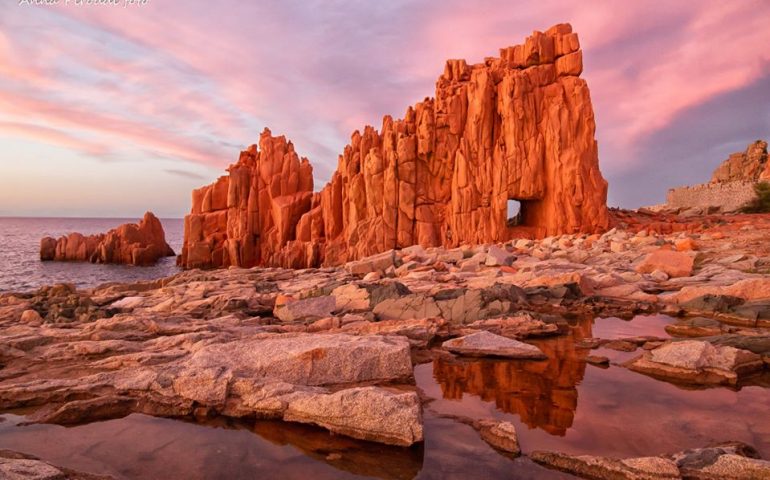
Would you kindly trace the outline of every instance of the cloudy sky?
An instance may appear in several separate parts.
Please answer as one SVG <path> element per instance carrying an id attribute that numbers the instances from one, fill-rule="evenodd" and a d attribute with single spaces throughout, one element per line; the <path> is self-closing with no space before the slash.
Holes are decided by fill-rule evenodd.
<path id="1" fill-rule="evenodd" d="M 596 112 L 601 169 L 610 183 L 609 205 L 629 207 L 662 202 L 667 187 L 707 180 L 713 168 L 731 152 L 741 150 L 752 140 L 770 137 L 770 1 L 614 1 L 532 1 L 404 0 L 372 1 L 256 0 L 146 0 L 146 5 L 86 5 L 60 0 L 56 6 L 31 6 L 27 0 L 0 1 L 0 215 L 134 217 L 149 209 L 161 216 L 179 217 L 189 210 L 190 189 L 213 181 L 267 125 L 276 134 L 285 134 L 314 165 L 317 190 L 327 181 L 351 132 L 369 123 L 379 127 L 384 113 L 401 117 L 407 105 L 431 95 L 446 58 L 464 58 L 474 63 L 524 39 L 534 29 L 543 30 L 556 23 L 570 22 L 580 35 L 587 78 Z"/>

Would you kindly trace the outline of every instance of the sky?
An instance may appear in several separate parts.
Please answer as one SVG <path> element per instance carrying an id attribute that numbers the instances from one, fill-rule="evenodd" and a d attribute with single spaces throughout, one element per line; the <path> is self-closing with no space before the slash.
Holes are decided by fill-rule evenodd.
<path id="1" fill-rule="evenodd" d="M 292 141 L 299 154 L 312 160 L 317 191 L 328 181 L 352 132 L 370 123 L 379 129 L 383 115 L 403 116 L 407 106 L 432 95 L 447 58 L 464 58 L 473 64 L 498 54 L 499 48 L 520 43 L 534 30 L 544 30 L 556 23 L 569 22 L 580 37 L 587 79 L 596 115 L 601 170 L 610 183 L 608 205 L 630 208 L 663 202 L 667 188 L 707 181 L 713 169 L 730 154 L 759 138 L 770 139 L 770 1 L 642 0 L 573 1 L 361 0 L 253 0 L 108 0 L 117 4 L 89 4 L 87 0 L 48 0 L 56 5 L 34 5 L 35 0 L 0 0 L 0 216 L 69 216 L 136 217 L 148 209 L 163 217 L 180 217 L 190 210 L 190 190 L 214 181 L 266 127 Z"/>

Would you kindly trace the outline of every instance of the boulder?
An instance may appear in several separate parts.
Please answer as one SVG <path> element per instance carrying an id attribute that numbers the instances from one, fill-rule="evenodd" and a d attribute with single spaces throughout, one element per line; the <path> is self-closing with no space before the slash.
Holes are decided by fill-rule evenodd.
<path id="1" fill-rule="evenodd" d="M 464 259 L 463 251 L 458 248 L 445 251 L 440 251 L 437 257 L 437 261 L 444 263 L 455 264 L 459 262 Z"/>
<path id="2" fill-rule="evenodd" d="M 737 442 L 728 442 L 702 448 L 692 449 L 668 455 L 619 459 L 584 455 L 577 456 L 560 453 L 546 452 L 534 452 L 529 455 L 533 460 L 548 467 L 560 470 L 582 478 L 598 480 L 658 480 L 683 478 L 697 480 L 751 480 L 767 478 L 770 473 L 770 462 L 761 459 L 753 447 Z"/>
<path id="3" fill-rule="evenodd" d="M 623 459 L 618 459 L 585 455 L 576 456 L 560 453 L 535 451 L 529 454 L 530 458 L 540 464 L 584 478 L 598 480 L 650 480 L 681 479 L 680 473 L 675 463 L 669 459 L 658 457 L 646 457 Z"/>
<path id="4" fill-rule="evenodd" d="M 485 266 L 510 266 L 516 259 L 516 255 L 495 245 L 491 245 L 488 249 L 485 260 Z"/>
<path id="5" fill-rule="evenodd" d="M 7 480 L 113 480 L 114 477 L 106 475 L 98 475 L 85 473 L 62 467 L 54 466 L 34 456 L 9 450 L 4 450 L 0 449 L 0 478 Z"/>
<path id="6" fill-rule="evenodd" d="M 746 301 L 753 301 L 770 299 L 770 278 L 766 277 L 753 277 L 744 279 L 725 285 L 701 285 L 685 286 L 677 293 L 667 297 L 668 300 L 680 304 L 708 295 L 717 296 L 725 296 L 737 298 Z"/>
<path id="7" fill-rule="evenodd" d="M 31 309 L 23 311 L 20 317 L 20 322 L 25 324 L 32 325 L 42 325 L 43 319 L 40 314 L 36 311 Z"/>
<path id="8" fill-rule="evenodd" d="M 45 237 L 41 240 L 40 249 L 40 257 L 41 261 L 52 261 L 55 259 L 56 255 L 57 242 L 55 238 L 49 237 Z"/>
<path id="9" fill-rule="evenodd" d="M 515 427 L 512 423 L 505 421 L 500 421 L 492 419 L 485 419 L 474 422 L 474 426 L 479 432 L 482 439 L 495 449 L 518 456 L 521 452 Z"/>
<path id="10" fill-rule="evenodd" d="M 656 271 L 661 271 L 665 273 L 670 277 L 686 277 L 691 275 L 693 270 L 694 260 L 692 256 L 686 253 L 664 249 L 659 249 L 647 255 L 636 267 L 636 271 L 640 273 L 652 273 Z"/>
<path id="11" fill-rule="evenodd" d="M 331 295 L 334 297 L 336 305 L 335 310 L 339 312 L 345 312 L 369 310 L 370 306 L 370 294 L 368 290 L 357 285 L 350 283 L 338 287 L 333 290 Z"/>
<path id="12" fill-rule="evenodd" d="M 392 250 L 375 255 L 356 261 L 350 262 L 345 265 L 345 269 L 352 274 L 361 275 L 376 272 L 381 272 L 387 270 L 389 267 L 396 266 L 396 256 L 395 251 Z"/>
<path id="13" fill-rule="evenodd" d="M 558 333 L 559 327 L 553 323 L 547 323 L 541 320 L 533 318 L 530 314 L 521 313 L 514 316 L 508 317 L 493 318 L 485 320 L 479 320 L 465 326 L 465 330 L 468 331 L 475 329 L 488 331 L 502 336 L 517 339 L 532 337 L 552 335 Z"/>
<path id="14" fill-rule="evenodd" d="M 689 237 L 679 239 L 674 242 L 675 247 L 677 251 L 683 252 L 697 250 L 697 245 L 695 241 Z"/>
<path id="15" fill-rule="evenodd" d="M 40 460 L 4 458 L 0 457 L 0 478 L 8 480 L 63 480 L 67 478 L 64 472 L 59 469 Z"/>
<path id="16" fill-rule="evenodd" d="M 539 348 L 519 341 L 484 331 L 480 331 L 472 334 L 446 341 L 442 344 L 442 348 L 456 354 L 467 356 L 480 357 L 484 356 L 521 359 L 546 359 L 547 357 Z"/>
<path id="17" fill-rule="evenodd" d="M 669 342 L 647 352 L 625 364 L 629 369 L 656 377 L 684 383 L 708 385 L 735 385 L 745 376 L 762 370 L 764 366 L 761 356 L 747 350 L 743 350 L 728 346 L 715 346 L 708 342 L 699 340 L 686 340 Z"/>
<path id="18" fill-rule="evenodd" d="M 728 346 L 743 350 L 749 351 L 766 357 L 770 357 L 770 334 L 756 334 L 750 335 L 726 334 L 702 339 L 716 346 Z"/>
<path id="19" fill-rule="evenodd" d="M 392 320 L 384 320 L 375 322 L 363 321 L 357 321 L 345 324 L 340 329 L 345 333 L 360 335 L 394 335 L 408 338 L 412 345 L 425 348 L 440 332 L 444 332 L 446 323 L 443 319 L 429 318 L 424 319 Z"/>
<path id="20" fill-rule="evenodd" d="M 390 281 L 385 283 L 369 284 L 361 285 L 369 292 L 370 300 L 370 307 L 372 308 L 382 302 L 389 299 L 396 299 L 413 293 L 405 285 L 397 281 Z"/>
<path id="21" fill-rule="evenodd" d="M 761 459 L 757 451 L 751 446 L 738 442 L 728 442 L 702 448 L 691 449 L 671 455 L 670 457 L 677 465 L 683 477 L 701 480 L 751 480 L 765 478 L 770 478 L 770 462 Z"/>
<path id="22" fill-rule="evenodd" d="M 284 322 L 291 323 L 300 321 L 313 320 L 330 316 L 332 312 L 337 309 L 337 299 L 333 296 L 320 296 L 305 299 L 289 301 L 285 303 L 278 305 L 274 308 L 274 315 Z"/>
<path id="23" fill-rule="evenodd" d="M 372 310 L 378 319 L 385 320 L 440 317 L 441 313 L 433 298 L 418 294 L 412 294 L 401 297 L 387 299 L 377 304 Z"/>
<path id="24" fill-rule="evenodd" d="M 316 395 L 301 397 L 289 403 L 283 418 L 287 421 L 316 424 L 332 432 L 368 441 L 401 446 L 409 446 L 423 440 L 423 431 L 420 400 L 416 392 L 397 392 L 378 387 L 362 387 L 347 389 L 323 395 Z"/>

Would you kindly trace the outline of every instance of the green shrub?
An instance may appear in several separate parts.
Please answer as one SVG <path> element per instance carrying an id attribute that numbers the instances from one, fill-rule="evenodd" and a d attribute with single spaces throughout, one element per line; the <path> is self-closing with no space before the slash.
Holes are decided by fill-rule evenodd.
<path id="1" fill-rule="evenodd" d="M 757 197 L 741 209 L 742 213 L 770 213 L 770 183 L 766 182 L 762 182 L 755 185 L 755 190 Z"/>

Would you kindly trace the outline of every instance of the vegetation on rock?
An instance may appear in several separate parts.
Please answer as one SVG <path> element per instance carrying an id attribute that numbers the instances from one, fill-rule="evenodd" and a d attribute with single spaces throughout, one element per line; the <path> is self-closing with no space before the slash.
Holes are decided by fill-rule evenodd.
<path id="1" fill-rule="evenodd" d="M 760 182 L 755 185 L 756 198 L 743 207 L 742 212 L 745 213 L 770 213 L 770 182 Z"/>

